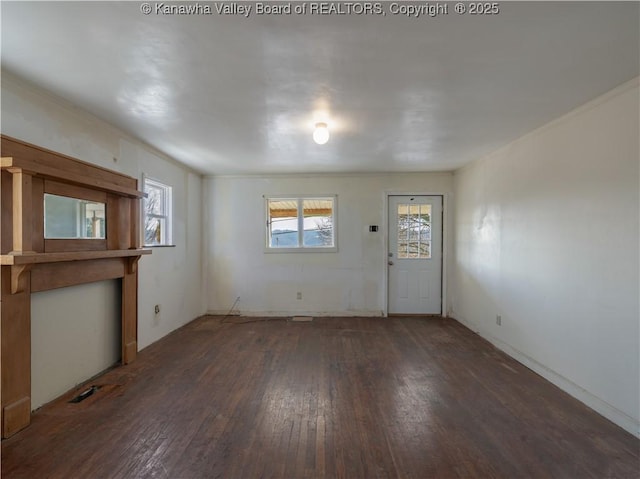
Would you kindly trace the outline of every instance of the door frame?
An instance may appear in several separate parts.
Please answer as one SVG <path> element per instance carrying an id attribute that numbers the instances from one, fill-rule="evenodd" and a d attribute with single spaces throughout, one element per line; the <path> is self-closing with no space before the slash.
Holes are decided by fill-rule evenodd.
<path id="1" fill-rule="evenodd" d="M 388 270 L 389 248 L 389 197 L 394 196 L 440 196 L 442 199 L 442 250 L 441 273 L 441 315 L 448 318 L 447 295 L 447 273 L 449 260 L 448 255 L 449 221 L 448 222 L 449 194 L 444 192 L 390 191 L 384 191 L 384 203 L 383 236 L 384 244 L 383 281 L 385 286 L 384 305 L 383 313 L 384 317 L 389 317 L 389 274 Z"/>

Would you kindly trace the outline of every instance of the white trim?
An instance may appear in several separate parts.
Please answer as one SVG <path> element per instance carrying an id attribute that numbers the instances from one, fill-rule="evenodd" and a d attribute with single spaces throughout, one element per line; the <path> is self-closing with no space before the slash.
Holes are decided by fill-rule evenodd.
<path id="1" fill-rule="evenodd" d="M 606 418 L 640 439 L 640 421 L 623 412 L 614 406 L 601 399 L 552 369 L 539 362 L 492 335 L 476 324 L 457 315 L 452 318 L 488 341 L 496 347 L 514 359 L 530 369 Z"/>
<path id="2" fill-rule="evenodd" d="M 308 247 L 278 248 L 272 248 L 265 246 L 264 253 L 267 254 L 290 253 L 294 253 L 298 254 L 303 253 L 334 253 L 338 252 L 337 246 L 327 247 L 314 247 L 306 246 Z"/>
<path id="3" fill-rule="evenodd" d="M 447 297 L 448 292 L 447 287 L 448 280 L 447 269 L 448 246 L 448 230 L 449 226 L 448 217 L 448 194 L 442 194 L 442 273 L 442 282 L 441 291 L 442 297 L 441 314 L 444 318 L 449 316 Z"/>
<path id="4" fill-rule="evenodd" d="M 300 311 L 296 310 L 280 311 L 270 311 L 234 310 L 232 314 L 229 314 L 229 310 L 208 310 L 206 314 L 218 316 L 235 316 L 275 318 L 298 316 L 333 317 L 373 317 L 377 318 L 385 316 L 383 311 L 355 310 L 333 311 Z"/>
<path id="5" fill-rule="evenodd" d="M 388 221 L 389 211 L 389 196 L 438 196 L 442 197 L 442 251 L 441 290 L 441 314 L 444 318 L 448 316 L 447 303 L 448 305 L 446 282 L 447 277 L 448 261 L 447 256 L 448 252 L 447 243 L 449 236 L 448 232 L 449 224 L 447 220 L 449 205 L 447 199 L 448 194 L 444 192 L 384 191 L 383 196 L 384 207 L 383 222 L 384 235 L 383 240 L 385 244 L 384 248 L 385 256 L 383 266 L 384 297 L 383 302 L 383 316 L 388 318 L 389 288 L 388 268 L 389 248 L 389 225 Z"/>

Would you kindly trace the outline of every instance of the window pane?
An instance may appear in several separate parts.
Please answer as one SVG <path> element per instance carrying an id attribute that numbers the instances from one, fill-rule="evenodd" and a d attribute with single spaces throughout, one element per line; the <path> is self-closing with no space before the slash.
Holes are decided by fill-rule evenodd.
<path id="1" fill-rule="evenodd" d="M 268 223 L 269 229 L 269 246 L 273 248 L 283 248 L 298 247 L 298 227 L 297 210 L 298 204 L 296 199 L 268 199 L 268 209 L 269 219 Z"/>
<path id="2" fill-rule="evenodd" d="M 334 245 L 333 222 L 333 201 L 324 199 L 303 199 L 303 222 L 304 226 L 303 243 L 304 247 L 331 247 Z"/>
<path id="3" fill-rule="evenodd" d="M 160 245 L 165 243 L 166 219 L 161 217 L 153 217 L 147 216 L 145 220 L 145 245 Z"/>
<path id="4" fill-rule="evenodd" d="M 161 215 L 165 215 L 164 208 L 165 201 L 164 200 L 164 189 L 154 186 L 147 185 L 145 189 L 147 196 L 145 203 L 145 209 L 147 214 Z"/>

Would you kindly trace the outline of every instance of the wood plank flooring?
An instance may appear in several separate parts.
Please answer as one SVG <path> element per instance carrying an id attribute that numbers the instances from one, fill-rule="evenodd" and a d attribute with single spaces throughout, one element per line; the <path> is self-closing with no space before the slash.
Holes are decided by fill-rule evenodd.
<path id="1" fill-rule="evenodd" d="M 202 317 L 140 352 L 135 363 L 114 369 L 35 413 L 31 427 L 2 443 L 2 478 L 287 478 L 634 478 L 640 476 L 640 441 L 587 408 L 453 320 L 435 318 L 317 318 L 305 324 L 278 319 L 231 318 L 246 324 L 222 323 L 219 317 Z M 66 401 L 93 384 L 102 388 L 83 402 L 71 404 Z"/>

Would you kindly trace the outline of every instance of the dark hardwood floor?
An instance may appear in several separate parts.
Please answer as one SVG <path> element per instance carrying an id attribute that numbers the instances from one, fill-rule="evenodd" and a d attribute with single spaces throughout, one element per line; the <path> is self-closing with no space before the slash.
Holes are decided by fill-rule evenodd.
<path id="1" fill-rule="evenodd" d="M 316 318 L 308 324 L 277 319 L 239 324 L 222 323 L 219 317 L 202 317 L 142 351 L 133 364 L 111 370 L 87 385 L 102 386 L 96 393 L 77 405 L 66 402 L 86 386 L 35 412 L 31 427 L 2 442 L 2 478 L 9 478 L 347 478 L 547 478 L 632 478 L 640 476 L 640 441 L 576 401 L 453 320 L 404 318 Z M 232 318 L 227 321 L 248 321 L 252 318 Z"/>

